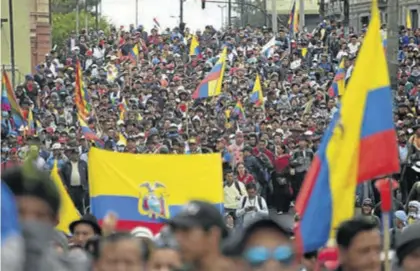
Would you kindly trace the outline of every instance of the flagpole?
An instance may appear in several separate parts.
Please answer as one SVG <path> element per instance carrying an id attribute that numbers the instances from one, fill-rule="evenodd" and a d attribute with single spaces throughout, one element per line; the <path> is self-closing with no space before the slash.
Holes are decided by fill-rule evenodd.
<path id="1" fill-rule="evenodd" d="M 9 17 L 10 45 L 10 54 L 11 70 L 12 82 L 12 86 L 13 90 L 14 90 L 16 82 L 15 79 L 15 58 L 14 39 L 14 27 L 13 8 L 13 1 L 11 0 L 9 0 Z"/>
<path id="2" fill-rule="evenodd" d="M 138 23 L 138 8 L 139 8 L 138 4 L 138 0 L 135 0 L 135 20 L 136 26 L 137 28 L 139 24 Z"/>

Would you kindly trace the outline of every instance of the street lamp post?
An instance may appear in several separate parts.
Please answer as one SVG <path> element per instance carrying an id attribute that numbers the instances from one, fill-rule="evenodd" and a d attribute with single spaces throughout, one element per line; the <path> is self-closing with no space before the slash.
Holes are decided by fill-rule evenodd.
<path id="1" fill-rule="evenodd" d="M 217 5 L 221 10 L 221 28 L 223 28 L 224 24 L 224 10 L 226 7 L 226 5 Z"/>

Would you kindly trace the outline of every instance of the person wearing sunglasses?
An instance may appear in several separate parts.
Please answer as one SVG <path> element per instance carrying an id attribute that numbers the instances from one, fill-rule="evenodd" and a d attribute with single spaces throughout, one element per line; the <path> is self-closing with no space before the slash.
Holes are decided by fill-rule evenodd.
<path id="1" fill-rule="evenodd" d="M 295 258 L 295 254 L 292 239 L 291 241 L 292 228 L 285 225 L 285 223 L 269 218 L 262 218 L 264 219 L 257 220 L 247 226 L 242 232 L 242 233 L 232 237 L 232 239 L 226 242 L 231 242 L 231 246 L 236 248 L 235 252 L 230 251 L 232 258 L 234 254 L 242 258 L 243 270 L 250 271 L 295 271 L 299 270 L 299 266 Z"/>

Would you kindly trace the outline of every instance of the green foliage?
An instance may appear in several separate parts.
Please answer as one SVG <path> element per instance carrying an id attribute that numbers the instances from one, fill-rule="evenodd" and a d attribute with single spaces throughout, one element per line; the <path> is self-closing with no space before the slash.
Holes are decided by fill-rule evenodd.
<path id="1" fill-rule="evenodd" d="M 65 13 L 52 13 L 52 36 L 53 44 L 57 44 L 60 47 L 64 45 L 66 41 L 69 37 L 71 32 L 76 30 L 76 12 Z M 95 16 L 89 13 L 81 12 L 79 14 L 79 30 L 83 29 L 85 26 L 85 17 L 88 16 L 88 28 L 96 28 L 96 21 Z M 99 17 L 99 29 L 100 29 L 106 32 L 109 30 L 109 23 L 105 17 Z"/>
<path id="2" fill-rule="evenodd" d="M 93 11 L 96 4 L 101 2 L 101 0 L 55 0 L 51 0 L 51 12 L 54 13 L 69 13 L 76 10 L 77 2 L 78 1 L 79 1 L 79 8 L 81 9 L 85 7 L 85 1 L 88 9 L 89 10 Z"/>

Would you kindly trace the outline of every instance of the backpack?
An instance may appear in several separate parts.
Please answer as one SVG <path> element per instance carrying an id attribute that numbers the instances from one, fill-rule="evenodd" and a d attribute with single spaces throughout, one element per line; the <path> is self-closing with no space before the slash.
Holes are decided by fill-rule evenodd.
<path id="1" fill-rule="evenodd" d="M 243 195 L 241 191 L 240 186 L 238 182 L 239 181 L 234 181 L 235 188 L 236 188 L 242 198 Z M 226 187 L 226 185 L 225 183 L 223 187 Z"/>
<path id="2" fill-rule="evenodd" d="M 262 198 L 260 196 L 256 196 L 257 198 L 257 204 L 260 210 L 261 210 L 263 205 L 262 202 Z M 245 207 L 247 196 L 246 196 L 242 198 L 241 207 L 243 209 Z"/>

